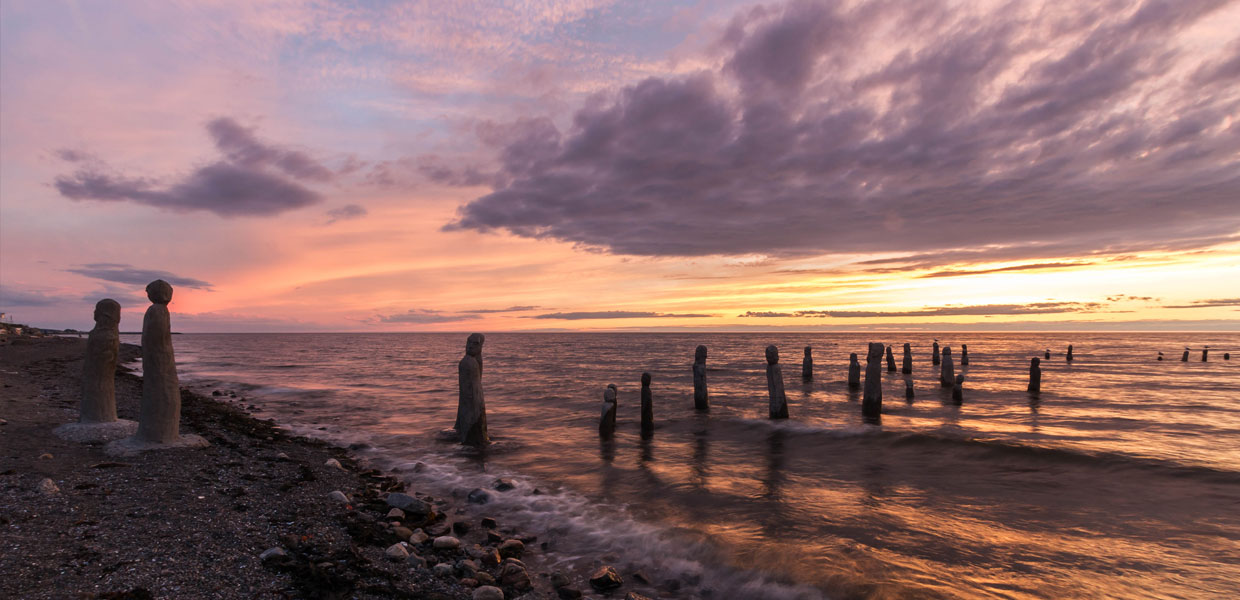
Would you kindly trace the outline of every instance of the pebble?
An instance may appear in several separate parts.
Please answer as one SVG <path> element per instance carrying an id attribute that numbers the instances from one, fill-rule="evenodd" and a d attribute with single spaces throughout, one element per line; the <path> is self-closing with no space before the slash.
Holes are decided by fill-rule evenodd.
<path id="1" fill-rule="evenodd" d="M 38 491 L 46 495 L 51 495 L 59 493 L 61 491 L 51 478 L 45 478 L 40 481 L 37 487 Z"/>
<path id="2" fill-rule="evenodd" d="M 402 543 L 397 543 L 390 546 L 385 550 L 385 554 L 389 559 L 396 560 L 405 560 L 409 558 L 409 553 Z"/>
<path id="3" fill-rule="evenodd" d="M 521 558 L 522 555 L 525 549 L 524 543 L 516 539 L 505 540 L 498 548 L 498 551 L 501 557 L 506 558 Z"/>
<path id="4" fill-rule="evenodd" d="M 532 585 L 527 570 L 518 560 L 504 563 L 500 573 L 500 581 L 503 585 L 512 587 L 520 591 L 531 589 Z"/>
<path id="5" fill-rule="evenodd" d="M 433 569 L 434 574 L 441 577 L 451 577 L 453 573 L 453 569 L 452 565 L 445 563 L 440 563 L 435 565 Z"/>
<path id="6" fill-rule="evenodd" d="M 405 527 L 399 526 L 392 529 L 393 533 L 399 538 L 403 540 L 408 540 L 413 536 L 413 531 Z"/>
<path id="7" fill-rule="evenodd" d="M 387 514 L 387 518 L 391 519 L 402 520 L 406 517 L 404 511 L 398 508 L 392 508 Z"/>
<path id="8" fill-rule="evenodd" d="M 431 513 L 431 508 L 428 503 L 403 493 L 390 493 L 387 497 L 386 501 L 388 505 L 394 508 L 399 509 L 409 514 L 420 515 L 425 515 Z"/>
<path id="9" fill-rule="evenodd" d="M 331 458 L 324 462 L 325 466 L 331 467 L 339 469 L 343 471 L 347 470 L 336 458 Z"/>
<path id="10" fill-rule="evenodd" d="M 481 520 L 481 526 L 485 529 L 493 529 L 497 528 L 497 523 L 495 519 L 490 517 L 483 517 Z"/>
<path id="11" fill-rule="evenodd" d="M 426 542 L 431 537 L 425 533 L 422 529 L 416 529 L 411 535 L 408 539 L 411 544 L 421 544 Z"/>
<path id="12" fill-rule="evenodd" d="M 626 595 L 624 600 L 654 600 L 647 596 L 633 592 L 628 592 Z"/>
<path id="13" fill-rule="evenodd" d="M 504 492 L 509 491 L 515 488 L 515 484 L 511 480 L 505 479 L 498 479 L 493 482 L 492 487 L 498 491 Z"/>
<path id="14" fill-rule="evenodd" d="M 473 600 L 504 600 L 505 597 L 503 591 L 499 588 L 488 585 L 483 585 L 474 590 L 472 597 Z"/>
<path id="15" fill-rule="evenodd" d="M 567 587 L 571 583 L 568 577 L 563 572 L 555 572 L 550 575 L 550 583 L 554 589 L 555 588 Z"/>
<path id="16" fill-rule="evenodd" d="M 460 540 L 451 536 L 442 536 L 435 538 L 432 546 L 437 549 L 447 549 L 454 550 L 459 548 L 461 544 Z"/>
<path id="17" fill-rule="evenodd" d="M 7 420 L 3 419 L 0 419 L 0 426 L 7 425 Z"/>
<path id="18" fill-rule="evenodd" d="M 427 560 L 414 552 L 410 552 L 407 561 L 412 565 L 417 568 L 421 568 L 423 569 L 427 568 Z"/>
<path id="19" fill-rule="evenodd" d="M 487 538 L 489 543 L 499 544 L 503 541 L 503 537 L 498 532 L 492 531 L 487 531 Z"/>
<path id="20" fill-rule="evenodd" d="M 262 552 L 259 557 L 261 561 L 267 561 L 273 559 L 286 557 L 287 553 L 281 547 L 272 547 Z"/>
<path id="21" fill-rule="evenodd" d="M 345 503 L 349 503 L 349 499 L 342 491 L 336 490 L 328 494 L 329 498 L 338 502 Z"/>
<path id="22" fill-rule="evenodd" d="M 592 587 L 599 591 L 607 591 L 619 587 L 623 584 L 623 580 L 614 568 L 610 566 L 602 566 L 591 576 L 589 581 Z"/>
<path id="23" fill-rule="evenodd" d="M 485 585 L 493 585 L 496 581 L 494 577 L 488 573 L 484 571 L 480 571 L 475 574 L 475 578 L 480 584 Z"/>
<path id="24" fill-rule="evenodd" d="M 583 597 L 582 591 L 572 587 L 562 587 L 557 589 L 557 595 L 563 600 L 577 600 Z"/>
<path id="25" fill-rule="evenodd" d="M 490 493 L 480 488 L 476 488 L 467 494 L 467 502 L 475 504 L 485 504 L 489 502 L 491 498 Z"/>
<path id="26" fill-rule="evenodd" d="M 54 458 L 53 454 L 47 453 L 43 453 L 37 458 L 40 460 L 49 460 Z"/>
<path id="27" fill-rule="evenodd" d="M 276 455 L 276 458 L 283 461 L 287 461 L 291 459 L 290 458 L 286 453 L 282 452 L 281 452 Z"/>

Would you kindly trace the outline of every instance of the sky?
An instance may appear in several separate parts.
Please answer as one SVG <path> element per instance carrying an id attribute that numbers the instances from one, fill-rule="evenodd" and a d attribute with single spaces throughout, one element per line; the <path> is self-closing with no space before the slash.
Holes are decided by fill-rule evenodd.
<path id="1" fill-rule="evenodd" d="M 717 1 L 330 2 L 6 0 L 0 4 L 0 310 L 17 323 L 89 330 L 94 302 L 109 296 L 123 304 L 122 331 L 140 329 L 145 283 L 160 277 L 173 285 L 173 328 L 182 332 L 682 330 L 720 331 L 1001 330 L 1240 330 L 1240 0 L 1106 0 L 1063 2 L 965 0 Z"/>

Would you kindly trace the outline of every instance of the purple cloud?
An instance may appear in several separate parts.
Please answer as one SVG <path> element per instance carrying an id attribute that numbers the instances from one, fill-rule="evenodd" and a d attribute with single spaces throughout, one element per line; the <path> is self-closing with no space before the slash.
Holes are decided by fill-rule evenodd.
<path id="1" fill-rule="evenodd" d="M 1227 90 L 1231 59 L 1212 60 L 1195 72 L 1202 86 L 1183 86 L 1176 35 L 1224 4 L 1222 0 L 1059 4 L 1045 11 L 1009 10 L 981 17 L 942 3 L 863 2 L 855 6 L 799 2 L 749 11 L 736 18 L 718 44 L 727 54 L 722 69 L 675 78 L 651 78 L 585 103 L 564 132 L 545 119 L 529 119 L 485 132 L 498 147 L 499 171 L 493 191 L 462 206 L 448 229 L 505 230 L 524 237 L 548 238 L 605 248 L 619 254 L 680 256 L 758 254 L 787 256 L 887 251 L 935 254 L 991 246 L 1018 255 L 1056 256 L 1056 252 L 1100 252 L 1116 246 L 1198 248 L 1240 230 L 1234 199 L 1240 196 L 1240 98 Z"/>
<path id="2" fill-rule="evenodd" d="M 329 217 L 327 224 L 329 225 L 340 221 L 358 218 L 366 215 L 368 211 L 363 207 L 357 204 L 349 204 L 330 210 L 326 213 Z"/>
<path id="3" fill-rule="evenodd" d="M 564 312 L 550 313 L 531 316 L 526 318 L 541 319 L 577 320 L 602 319 L 654 318 L 693 318 L 712 317 L 716 315 L 688 313 L 684 314 L 662 313 L 643 311 L 592 311 L 588 312 Z"/>
<path id="4" fill-rule="evenodd" d="M 380 315 L 377 320 L 382 323 L 398 323 L 431 324 L 473 320 L 482 318 L 475 314 L 447 314 L 436 310 L 422 309 L 411 309 L 407 312 L 388 315 Z"/>
<path id="5" fill-rule="evenodd" d="M 93 263 L 65 270 L 69 272 L 100 280 L 137 286 L 144 286 L 157 279 L 162 279 L 175 286 L 209 290 L 212 286 L 208 282 L 194 278 L 179 276 L 166 271 L 135 268 L 127 264 L 107 263 Z"/>
<path id="6" fill-rule="evenodd" d="M 749 311 L 737 317 L 799 317 L 822 318 L 876 318 L 899 317 L 950 316 L 982 316 L 1095 312 L 1103 308 L 1102 303 L 1060 302 L 1043 302 L 1022 305 L 1006 304 L 948 306 L 906 311 L 800 310 L 789 312 Z"/>

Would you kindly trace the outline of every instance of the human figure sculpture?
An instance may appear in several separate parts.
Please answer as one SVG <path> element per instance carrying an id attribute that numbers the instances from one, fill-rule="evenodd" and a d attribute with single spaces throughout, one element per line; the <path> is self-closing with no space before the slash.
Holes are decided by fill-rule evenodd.
<path id="1" fill-rule="evenodd" d="M 1201 362 L 1207 362 L 1208 351 L 1209 347 L 1207 346 L 1203 348 L 1202 353 Z"/>
<path id="2" fill-rule="evenodd" d="M 618 406 L 617 393 L 617 388 L 615 384 L 608 384 L 604 391 L 604 396 L 602 406 L 602 410 L 599 425 L 599 436 L 604 439 L 611 439 L 614 435 L 616 424 L 616 415 Z"/>
<path id="3" fill-rule="evenodd" d="M 861 386 L 861 371 L 857 355 L 856 353 L 850 353 L 850 361 L 848 371 L 848 386 L 851 388 L 855 388 Z"/>
<path id="4" fill-rule="evenodd" d="M 944 387 L 951 387 L 954 383 L 955 376 L 954 369 L 950 347 L 944 347 L 942 350 L 941 375 L 941 385 Z"/>
<path id="5" fill-rule="evenodd" d="M 485 336 L 480 333 L 473 333 L 467 339 L 465 354 L 458 364 L 458 386 L 459 390 L 457 419 L 454 428 L 459 436 L 461 444 L 477 447 L 486 446 L 489 442 L 489 435 L 487 426 L 484 396 L 481 378 L 483 369 L 482 352 Z"/>
<path id="6" fill-rule="evenodd" d="M 871 342 L 868 347 L 865 385 L 863 394 L 862 411 L 864 416 L 872 418 L 878 417 L 881 413 L 882 401 L 881 365 L 885 346 L 881 343 Z"/>
<path id="7" fill-rule="evenodd" d="M 774 419 L 788 418 L 787 403 L 781 367 L 779 363 L 778 348 L 774 345 L 768 345 L 765 350 L 765 354 L 767 363 L 766 370 L 769 398 L 769 418 Z"/>
<path id="8" fill-rule="evenodd" d="M 961 366 L 969 366 L 969 358 L 967 344 L 961 344 Z"/>
<path id="9" fill-rule="evenodd" d="M 707 348 L 704 344 L 696 347 L 694 363 L 692 368 L 694 385 L 694 406 L 696 410 L 709 410 L 709 405 L 706 375 L 706 370 Z"/>
<path id="10" fill-rule="evenodd" d="M 896 372 L 896 366 L 891 346 L 886 346 L 886 356 L 887 368 L 888 372 Z"/>
<path id="11" fill-rule="evenodd" d="M 959 374 L 954 377 L 952 396 L 954 403 L 961 404 L 963 400 L 963 389 L 962 387 L 964 379 L 964 374 Z"/>
<path id="12" fill-rule="evenodd" d="M 905 343 L 903 346 L 902 373 L 905 374 L 912 374 L 912 366 L 911 347 L 909 343 Z"/>
<path id="13" fill-rule="evenodd" d="M 1066 359 L 1067 362 L 1070 362 L 1074 360 L 1073 350 L 1073 346 L 1069 345 L 1067 350 Z"/>
<path id="14" fill-rule="evenodd" d="M 648 372 L 641 375 L 641 428 L 642 436 L 647 438 L 653 435 L 654 425 L 652 393 L 650 385 L 651 383 L 651 376 Z"/>
<path id="15" fill-rule="evenodd" d="M 812 346 L 805 346 L 802 364 L 801 376 L 803 380 L 808 381 L 813 379 L 813 369 Z"/>
<path id="16" fill-rule="evenodd" d="M 1040 392 L 1041 373 L 1040 364 L 1040 359 L 1036 357 L 1031 359 L 1031 364 L 1029 374 L 1028 392 Z"/>
<path id="17" fill-rule="evenodd" d="M 932 348 L 932 365 L 940 365 L 940 348 L 939 344 L 937 340 L 934 340 Z"/>
<path id="18" fill-rule="evenodd" d="M 55 432 L 59 437 L 73 441 L 92 442 L 121 438 L 133 434 L 137 426 L 136 422 L 117 419 L 115 395 L 115 374 L 119 353 L 119 324 L 122 308 L 114 299 L 103 299 L 96 304 L 94 312 L 95 327 L 89 332 L 83 365 L 79 422 L 58 427 Z"/>
<path id="19" fill-rule="evenodd" d="M 1183 353 L 1182 357 L 1181 362 L 1188 362 L 1188 360 L 1190 349 L 1186 347 Z"/>

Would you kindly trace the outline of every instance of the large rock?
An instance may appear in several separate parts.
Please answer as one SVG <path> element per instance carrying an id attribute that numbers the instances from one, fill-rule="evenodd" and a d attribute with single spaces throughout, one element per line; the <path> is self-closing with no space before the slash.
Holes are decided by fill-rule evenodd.
<path id="1" fill-rule="evenodd" d="M 502 585 L 510 586 L 519 591 L 525 591 L 532 588 L 532 583 L 525 566 L 518 561 L 508 560 L 501 567 L 499 580 Z"/>
<path id="2" fill-rule="evenodd" d="M 623 580 L 616 570 L 610 566 L 603 566 L 594 572 L 589 579 L 590 585 L 600 592 L 605 592 L 619 587 L 623 584 Z"/>
<path id="3" fill-rule="evenodd" d="M 426 515 L 432 512 L 432 507 L 426 502 L 404 493 L 390 493 L 386 500 L 388 505 L 405 513 L 413 515 L 422 516 Z"/>
<path id="4" fill-rule="evenodd" d="M 521 558 L 525 550 L 525 546 L 523 542 L 517 539 L 509 539 L 502 542 L 498 548 L 499 555 L 503 558 Z"/>
<path id="5" fill-rule="evenodd" d="M 404 544 L 397 543 L 391 545 L 385 550 L 385 554 L 388 559 L 396 561 L 406 561 L 409 557 L 409 553 Z"/>
<path id="6" fill-rule="evenodd" d="M 503 591 L 499 588 L 487 585 L 483 585 L 475 589 L 472 595 L 472 600 L 504 600 L 505 597 Z"/>

